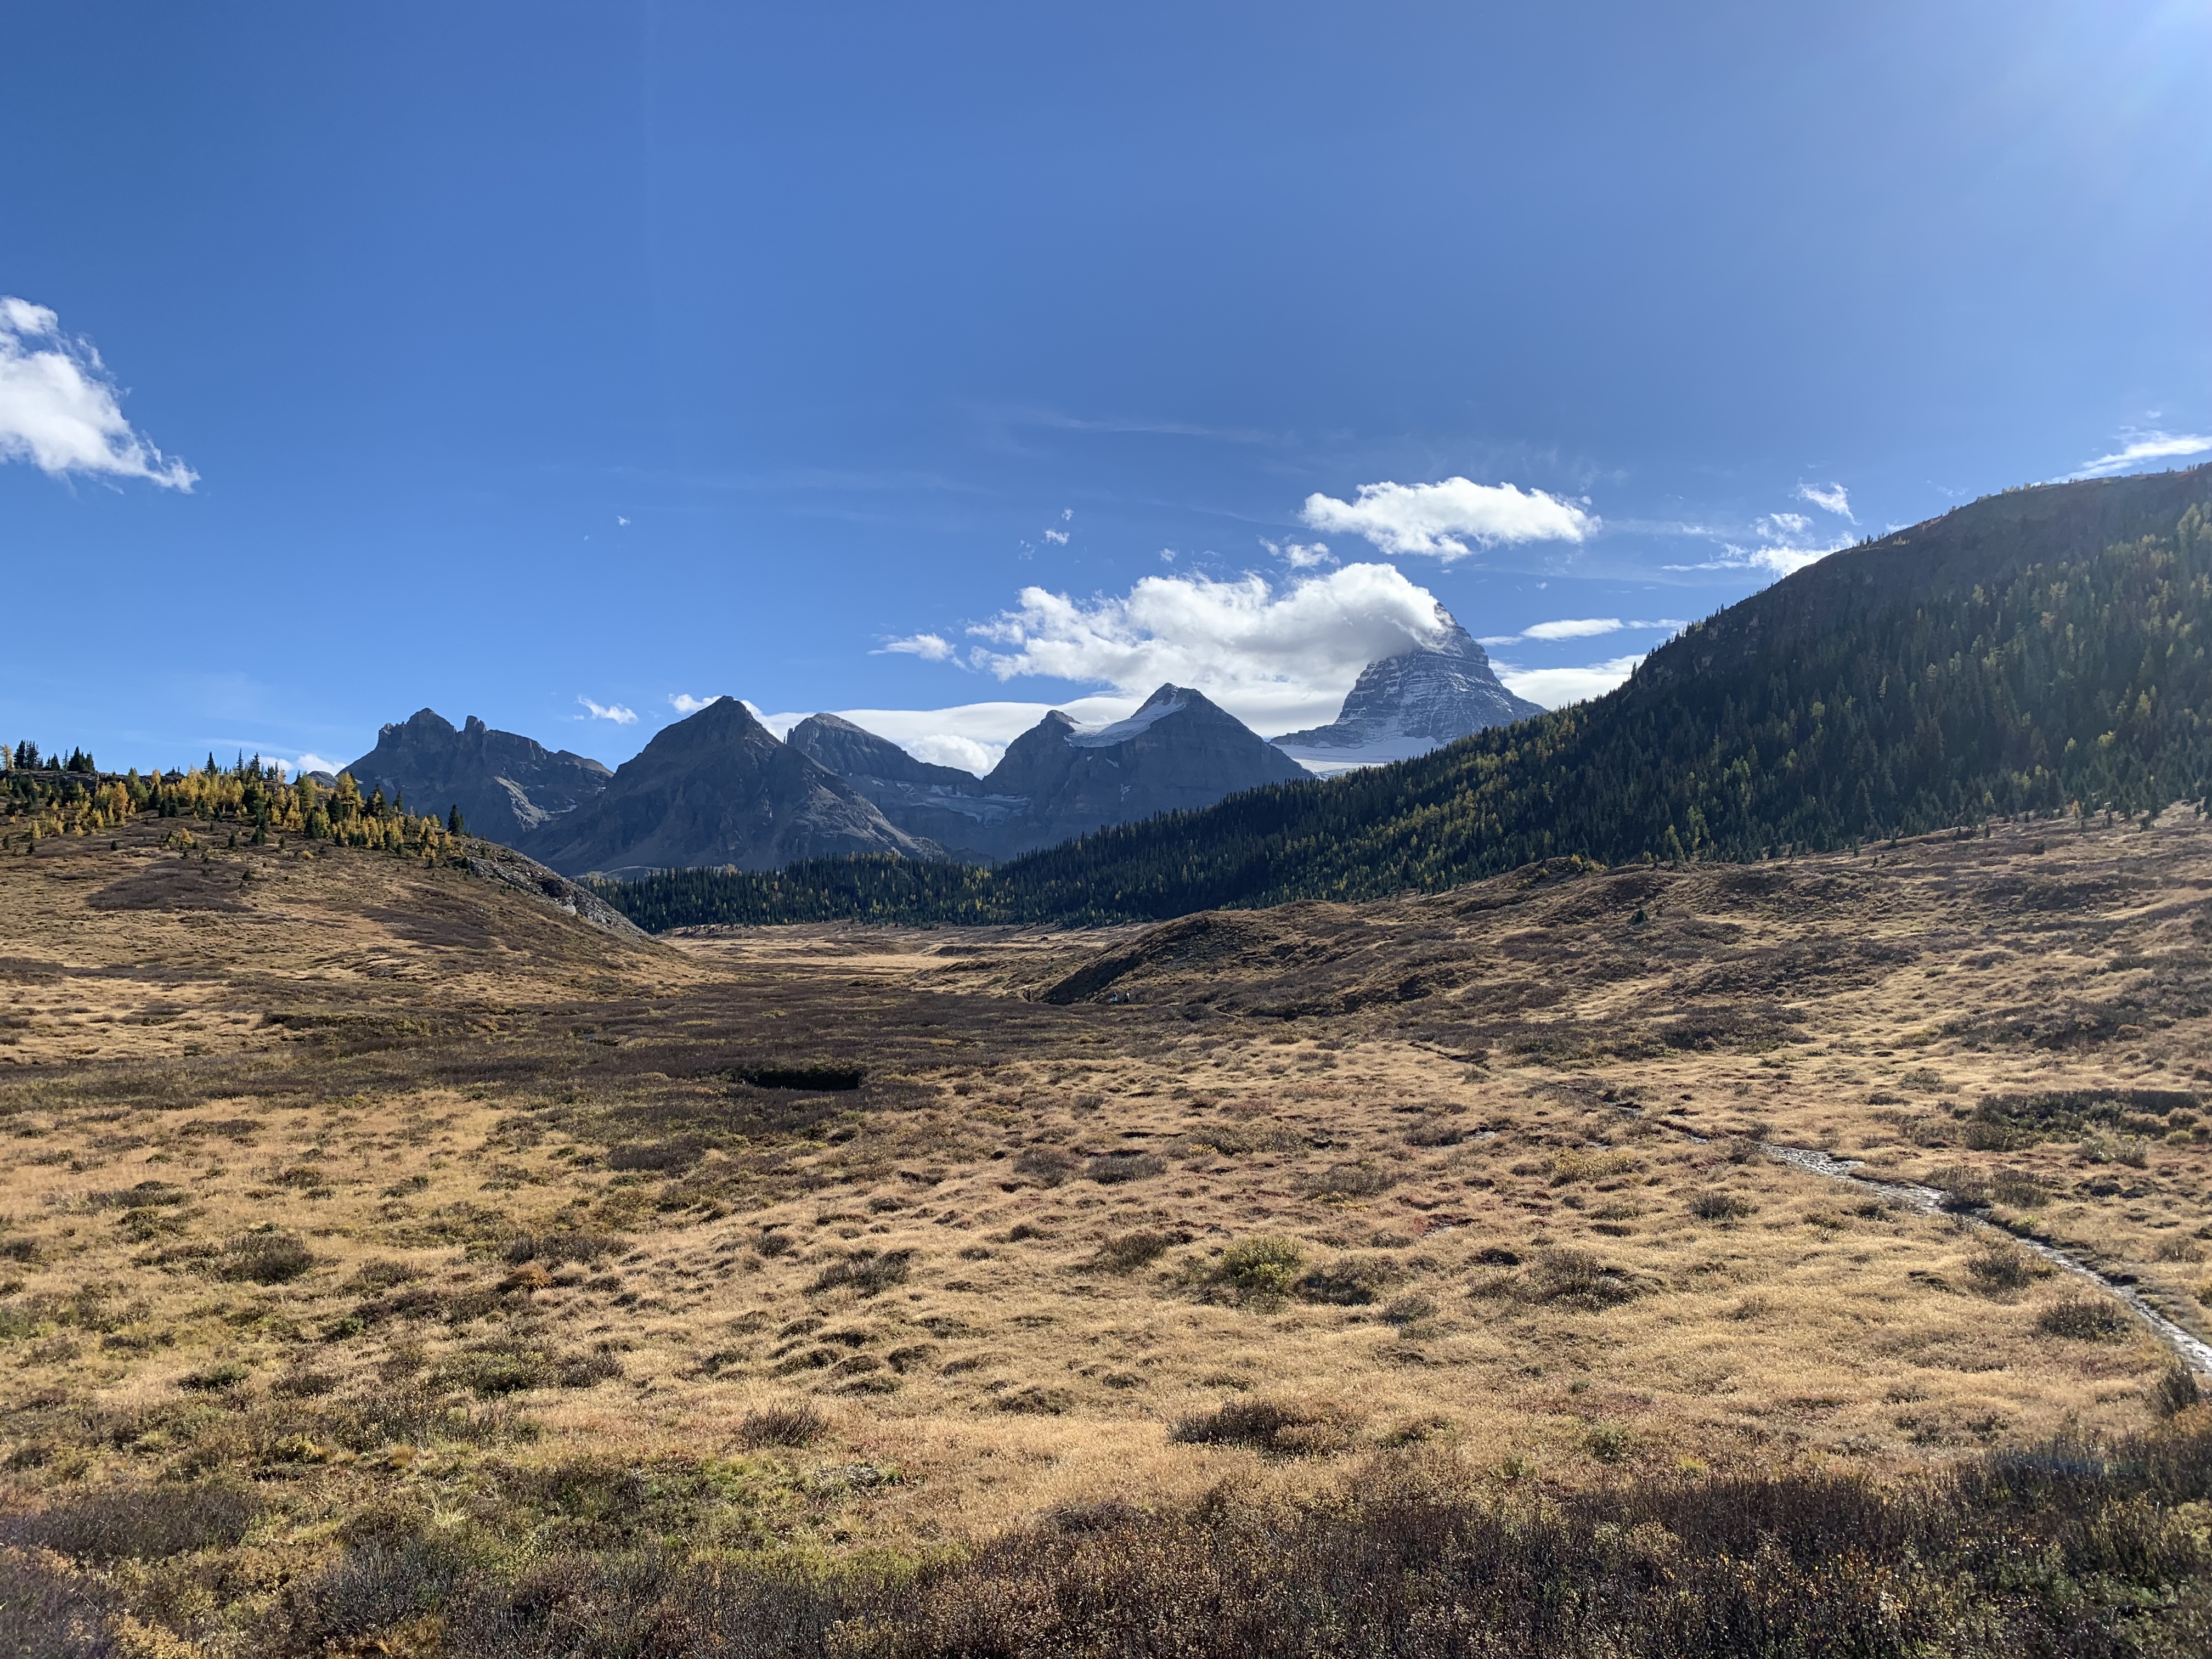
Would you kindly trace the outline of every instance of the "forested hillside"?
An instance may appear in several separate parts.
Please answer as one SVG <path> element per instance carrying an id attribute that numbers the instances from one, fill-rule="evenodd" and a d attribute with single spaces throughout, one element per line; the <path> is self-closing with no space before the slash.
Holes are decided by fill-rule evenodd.
<path id="1" fill-rule="evenodd" d="M 768 874 L 680 870 L 608 890 L 608 896 L 645 927 L 857 918 L 917 923 L 1130 921 L 1304 897 L 1358 899 L 1410 888 L 1437 890 L 1547 857 L 1749 860 L 2019 814 L 2152 811 L 2212 787 L 2212 740 L 2198 712 L 2212 694 L 2212 467 L 2011 493 L 1838 555 L 1684 632 L 1607 697 L 1471 738 L 1431 755 L 1331 780 L 1256 789 L 1205 810 L 1118 827 L 985 871 L 878 858 L 810 862 Z"/>
<path id="2" fill-rule="evenodd" d="M 142 814 L 228 827 L 228 845 L 264 845 L 289 836 L 333 844 L 375 848 L 434 863 L 453 854 L 459 821 L 411 813 L 378 790 L 364 800 L 350 775 L 342 775 L 335 790 L 323 790 L 309 777 L 289 783 L 279 769 L 241 757 L 231 769 L 220 768 L 211 755 L 204 768 L 185 772 L 112 774 L 98 771 L 90 755 L 76 750 L 66 762 L 50 757 L 44 765 L 34 744 L 17 744 L 10 764 L 0 771 L 0 853 L 36 857 L 42 841 L 92 836 L 122 826 Z M 185 848 L 201 845 L 188 825 L 180 822 L 174 839 Z"/>

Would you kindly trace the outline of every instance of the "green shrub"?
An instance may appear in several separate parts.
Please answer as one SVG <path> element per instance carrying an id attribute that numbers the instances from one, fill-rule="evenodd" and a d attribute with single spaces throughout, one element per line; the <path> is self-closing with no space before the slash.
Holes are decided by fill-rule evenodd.
<path id="1" fill-rule="evenodd" d="M 2009 1241 L 1991 1239 L 1967 1262 L 1967 1271 L 1982 1288 L 1990 1291 L 2025 1288 L 2038 1274 L 2039 1264 L 2028 1253 Z"/>
<path id="2" fill-rule="evenodd" d="M 1749 1201 L 1732 1193 L 1720 1189 L 1705 1189 L 1692 1194 L 1688 1204 L 1692 1214 L 1700 1219 L 1720 1221 L 1733 1220 L 1747 1217 L 1753 1212 L 1754 1207 Z"/>
<path id="3" fill-rule="evenodd" d="M 883 1251 L 864 1250 L 852 1257 L 835 1261 L 823 1267 L 807 1288 L 811 1294 L 848 1286 L 862 1297 L 872 1296 L 908 1280 L 915 1252 L 908 1249 Z"/>
<path id="4" fill-rule="evenodd" d="M 101 1564 L 126 1559 L 154 1560 L 240 1542 L 262 1509 L 255 1494 L 221 1482 L 154 1486 L 121 1485 L 105 1487 L 61 1500 L 40 1510 L 0 1518 L 0 1544 L 46 1548 L 76 1560 Z"/>
<path id="5" fill-rule="evenodd" d="M 1565 1247 L 1541 1250 L 1528 1266 L 1518 1273 L 1507 1273 L 1476 1287 L 1474 1294 L 1543 1305 L 1559 1305 L 1595 1313 L 1626 1303 L 1644 1293 L 1648 1285 L 1627 1271 L 1605 1263 L 1586 1252 Z"/>
<path id="6" fill-rule="evenodd" d="M 1117 1152 L 1089 1159 L 1084 1169 L 1085 1178 L 1102 1184 L 1115 1184 L 1158 1176 L 1167 1172 L 1168 1165 L 1164 1157 L 1150 1152 Z"/>
<path id="7" fill-rule="evenodd" d="M 202 1392 L 222 1392 L 235 1388 L 251 1375 L 250 1368 L 237 1362 L 223 1362 L 185 1375 L 179 1379 L 179 1386 L 189 1391 Z"/>
<path id="8" fill-rule="evenodd" d="M 317 1261 L 298 1235 L 273 1230 L 247 1233 L 226 1243 L 216 1269 L 222 1279 L 270 1285 L 291 1281 L 303 1276 Z"/>
<path id="9" fill-rule="evenodd" d="M 738 1425 L 737 1440 L 743 1446 L 755 1449 L 772 1447 L 802 1448 L 813 1443 L 829 1431 L 829 1419 L 811 1405 L 802 1402 L 758 1408 L 747 1413 Z"/>
<path id="10" fill-rule="evenodd" d="M 1293 1289 L 1300 1299 L 1331 1305 L 1354 1306 L 1371 1304 L 1400 1272 L 1395 1263 L 1386 1258 L 1344 1256 L 1339 1258 L 1326 1268 L 1314 1267 L 1298 1279 Z"/>
<path id="11" fill-rule="evenodd" d="M 2039 1329 L 2049 1334 L 2083 1341 L 2108 1342 L 2118 1340 L 2126 1332 L 2130 1321 L 2115 1303 L 2101 1297 L 2069 1297 L 2045 1309 L 2035 1322 Z"/>
<path id="12" fill-rule="evenodd" d="M 1095 1254 L 1085 1265 L 1106 1272 L 1126 1273 L 1146 1266 L 1176 1245 L 1188 1241 L 1188 1236 L 1143 1228 L 1103 1240 Z"/>
<path id="13" fill-rule="evenodd" d="M 1293 1291 L 1304 1263 L 1304 1251 L 1295 1242 L 1280 1238 L 1264 1238 L 1243 1242 L 1230 1246 L 1214 1263 L 1208 1275 L 1212 1284 L 1243 1300 L 1259 1305 L 1279 1305 Z"/>
<path id="14" fill-rule="evenodd" d="M 1334 1454 L 1350 1449 L 1354 1419 L 1346 1407 L 1334 1402 L 1291 1402 L 1278 1399 L 1252 1398 L 1231 1400 L 1212 1413 L 1182 1420 L 1170 1430 L 1169 1439 L 1178 1443 L 1245 1445 L 1265 1453 L 1285 1455 Z"/>

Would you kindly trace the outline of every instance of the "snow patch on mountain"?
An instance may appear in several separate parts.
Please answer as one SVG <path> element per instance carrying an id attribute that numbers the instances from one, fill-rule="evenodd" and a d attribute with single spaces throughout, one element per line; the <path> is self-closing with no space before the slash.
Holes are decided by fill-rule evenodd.
<path id="1" fill-rule="evenodd" d="M 1480 730 L 1540 714 L 1543 708 L 1512 694 L 1499 682 L 1482 647 L 1455 620 L 1446 638 L 1435 647 L 1419 646 L 1368 665 L 1346 697 L 1337 720 L 1328 726 L 1284 734 L 1273 739 L 1274 745 L 1310 770 L 1324 775 L 1413 757 Z"/>

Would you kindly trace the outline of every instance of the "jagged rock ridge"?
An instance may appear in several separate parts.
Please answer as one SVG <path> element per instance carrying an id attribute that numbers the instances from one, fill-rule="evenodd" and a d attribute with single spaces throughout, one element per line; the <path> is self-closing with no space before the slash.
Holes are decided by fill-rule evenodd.
<path id="1" fill-rule="evenodd" d="M 953 858 L 977 863 L 1004 855 L 992 851 L 1007 842 L 1006 825 L 1028 807 L 1026 798 L 992 793 L 986 781 L 963 769 L 921 762 L 895 744 L 835 714 L 816 714 L 793 727 L 786 739 L 790 746 L 818 763 L 870 799 L 895 824 L 909 834 L 933 840 Z"/>
<path id="2" fill-rule="evenodd" d="M 1163 685 L 1131 716 L 1097 731 L 1085 732 L 1066 714 L 1054 710 L 1011 744 L 997 766 L 985 777 L 920 762 L 887 741 L 835 716 L 817 715 L 793 728 L 789 741 L 836 771 L 902 830 L 938 842 L 954 857 L 979 860 L 1002 860 L 1107 827 L 1172 811 L 1201 808 L 1240 791 L 1310 775 L 1199 691 Z"/>
<path id="3" fill-rule="evenodd" d="M 1279 735 L 1273 744 L 1312 770 L 1327 772 L 1413 757 L 1490 726 L 1508 724 L 1543 713 L 1540 707 L 1511 693 L 1498 681 L 1481 646 L 1455 620 L 1446 638 L 1437 646 L 1418 646 L 1368 665 L 1347 696 L 1337 720 L 1328 726 Z"/>
<path id="4" fill-rule="evenodd" d="M 634 875 L 664 868 L 730 866 L 750 870 L 774 870 L 800 859 L 888 852 L 914 858 L 941 858 L 940 847 L 896 828 L 868 799 L 805 754 L 776 739 L 738 699 L 726 696 L 657 733 L 641 752 L 617 769 L 605 788 L 591 803 L 525 836 L 520 849 L 562 872 Z"/>
<path id="5" fill-rule="evenodd" d="M 490 728 L 472 714 L 459 729 L 427 707 L 404 721 L 381 726 L 376 747 L 347 768 L 364 793 L 380 789 L 388 799 L 404 797 L 411 810 L 443 815 L 458 805 L 472 833 L 507 844 L 599 795 L 613 775 L 601 762 L 566 750 L 550 750 L 527 737 Z"/>

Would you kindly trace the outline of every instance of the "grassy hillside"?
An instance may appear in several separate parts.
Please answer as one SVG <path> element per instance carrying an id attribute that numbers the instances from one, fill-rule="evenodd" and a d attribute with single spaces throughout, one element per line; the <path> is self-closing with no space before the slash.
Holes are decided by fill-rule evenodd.
<path id="1" fill-rule="evenodd" d="M 1115 828 L 986 872 L 882 859 L 805 862 L 776 873 L 674 871 L 608 892 L 645 927 L 857 918 L 915 923 L 1158 919 L 1218 907 L 1438 890 L 1548 857 L 1753 860 L 2022 814 L 2138 813 L 2203 795 L 2212 782 L 2212 740 L 2197 713 L 2212 690 L 2212 466 L 2170 474 L 2013 491 L 1835 556 L 1689 629 L 1649 658 L 1629 684 L 1601 699 L 1469 738 L 1427 757 L 1335 779 L 1257 789 L 1204 810 Z"/>

